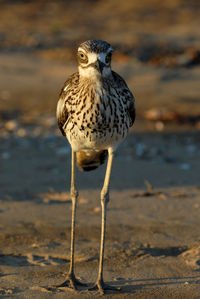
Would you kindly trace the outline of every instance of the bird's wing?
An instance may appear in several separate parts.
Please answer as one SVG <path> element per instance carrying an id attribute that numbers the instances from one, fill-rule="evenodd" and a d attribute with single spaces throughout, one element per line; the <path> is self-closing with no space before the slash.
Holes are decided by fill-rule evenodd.
<path id="1" fill-rule="evenodd" d="M 134 123 L 136 116 L 135 100 L 133 95 L 127 85 L 124 79 L 118 74 L 113 71 L 112 70 L 112 74 L 116 83 L 120 90 L 122 94 L 126 99 L 127 103 L 127 107 L 128 113 L 130 120 L 130 125 L 131 127 Z"/>
<path id="2" fill-rule="evenodd" d="M 69 112 L 67 108 L 67 103 L 70 97 L 71 89 L 70 87 L 74 84 L 77 84 L 78 74 L 79 73 L 74 73 L 73 75 L 69 77 L 69 79 L 65 82 L 63 87 L 60 93 L 59 99 L 57 105 L 57 109 L 56 113 L 58 126 L 63 136 L 66 136 L 66 134 L 63 128 L 66 123 L 68 119 Z"/>
<path id="3" fill-rule="evenodd" d="M 130 101 L 128 110 L 129 116 L 131 121 L 130 126 L 133 126 L 134 122 L 135 122 L 136 114 L 135 101 L 133 96 L 132 95 L 132 100 Z"/>

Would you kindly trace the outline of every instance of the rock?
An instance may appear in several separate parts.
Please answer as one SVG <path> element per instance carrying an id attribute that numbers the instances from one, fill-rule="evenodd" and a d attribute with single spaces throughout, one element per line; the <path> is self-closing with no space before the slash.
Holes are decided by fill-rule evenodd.
<path id="1" fill-rule="evenodd" d="M 157 131 L 163 131 L 165 126 L 163 122 L 159 121 L 158 120 L 155 124 L 155 127 Z"/>
<path id="2" fill-rule="evenodd" d="M 176 162 L 176 158 L 172 156 L 166 156 L 164 159 L 165 162 L 170 163 L 175 163 Z"/>
<path id="3" fill-rule="evenodd" d="M 6 122 L 5 125 L 5 129 L 8 131 L 13 131 L 17 129 L 18 125 L 17 121 L 15 120 L 10 120 Z"/>
<path id="4" fill-rule="evenodd" d="M 25 137 L 27 135 L 27 131 L 23 128 L 19 128 L 16 133 L 18 137 Z"/>

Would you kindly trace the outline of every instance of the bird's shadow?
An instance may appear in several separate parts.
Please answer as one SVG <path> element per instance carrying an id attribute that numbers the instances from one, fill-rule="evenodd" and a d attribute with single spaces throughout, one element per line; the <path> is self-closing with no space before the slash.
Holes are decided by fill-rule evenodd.
<path id="1" fill-rule="evenodd" d="M 106 284 L 110 285 L 112 287 L 116 288 L 116 290 L 107 290 L 106 289 L 105 294 L 120 294 L 127 294 L 134 293 L 139 290 L 146 289 L 150 289 L 156 287 L 175 285 L 183 285 L 187 284 L 196 283 L 200 284 L 200 276 L 185 276 L 181 277 L 167 277 L 163 278 L 141 279 L 127 279 L 129 280 L 123 279 L 123 278 L 117 281 L 106 281 Z M 46 287 L 46 286 L 42 288 L 44 288 L 54 293 L 58 292 L 65 292 L 65 287 Z M 92 296 L 92 291 L 89 289 L 93 286 L 92 282 L 87 284 L 87 289 L 82 286 L 77 290 L 84 295 L 85 292 L 90 292 Z M 67 289 L 69 290 L 71 289 L 70 288 Z M 73 289 L 72 288 L 71 291 L 73 291 Z M 99 291 L 94 291 L 97 292 Z"/>
<path id="2" fill-rule="evenodd" d="M 200 276 L 185 276 L 181 277 L 167 277 L 163 278 L 145 279 L 136 280 L 132 279 L 128 280 L 122 279 L 120 281 L 112 282 L 108 282 L 109 284 L 120 288 L 120 292 L 118 293 L 133 293 L 138 290 L 149 288 L 157 286 L 158 286 L 181 285 L 193 283 L 195 282 L 200 284 Z M 109 291 L 109 294 L 113 293 L 117 293 L 114 291 Z"/>

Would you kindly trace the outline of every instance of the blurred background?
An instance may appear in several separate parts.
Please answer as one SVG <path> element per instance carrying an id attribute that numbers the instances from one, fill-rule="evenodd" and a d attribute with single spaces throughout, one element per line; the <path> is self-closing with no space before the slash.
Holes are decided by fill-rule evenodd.
<path id="1" fill-rule="evenodd" d="M 11 1 L 0 1 L 0 143 L 2 175 L 1 185 L 5 195 L 9 193 L 8 188 L 13 181 L 19 182 L 12 187 L 15 195 L 18 189 L 30 190 L 34 184 L 36 190 L 54 187 L 62 189 L 65 185 L 65 178 L 63 168 L 63 159 L 70 156 L 70 150 L 57 128 L 55 113 L 57 101 L 61 87 L 70 74 L 76 71 L 76 50 L 79 43 L 89 39 L 102 39 L 110 42 L 115 50 L 113 57 L 113 69 L 122 75 L 135 95 L 137 107 L 137 120 L 131 134 L 118 153 L 118 163 L 116 167 L 114 179 L 118 187 L 142 187 L 146 178 L 157 186 L 175 184 L 189 184 L 198 180 L 199 163 L 200 97 L 200 2 L 196 0 L 150 0 L 118 1 L 114 0 L 24 1 Z M 127 182 L 118 182 L 117 169 L 129 165 L 131 160 L 142 173 L 136 177 L 132 168 L 127 173 Z M 165 179 L 158 178 L 161 166 L 166 174 Z M 88 175 L 83 180 L 83 186 L 91 185 Z M 102 179 L 98 177 L 96 187 Z"/>
<path id="2" fill-rule="evenodd" d="M 76 70 L 76 50 L 79 43 L 88 39 L 102 39 L 111 43 L 116 52 L 113 58 L 113 68 L 125 77 L 137 100 L 138 119 L 145 118 L 163 121 L 172 121 L 187 124 L 192 122 L 198 129 L 200 125 L 198 115 L 200 111 L 200 86 L 199 82 L 200 48 L 200 18 L 200 4 L 198 0 L 173 0 L 161 1 L 157 0 L 131 1 L 96 0 L 74 1 L 0 1 L 0 65 L 1 69 L 0 88 L 0 119 L 5 118 L 15 118 L 20 122 L 25 116 L 42 115 L 54 115 L 58 94 L 63 83 L 70 74 Z M 162 129 L 163 125 L 158 123 L 156 129 Z M 193 116 L 192 120 L 187 118 Z"/>

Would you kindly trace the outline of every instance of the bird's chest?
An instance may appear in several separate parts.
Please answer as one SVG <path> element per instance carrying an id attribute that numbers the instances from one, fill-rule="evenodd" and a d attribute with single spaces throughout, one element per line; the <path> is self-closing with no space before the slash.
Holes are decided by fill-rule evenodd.
<path id="1" fill-rule="evenodd" d="M 121 141 L 126 135 L 128 130 L 127 121 L 127 112 L 123 100 L 118 93 L 114 88 L 110 88 L 106 89 L 101 86 L 96 86 L 96 88 L 89 89 L 86 95 L 84 93 L 80 95 L 76 106 L 70 114 L 68 125 L 67 135 L 69 140 L 73 140 L 73 142 L 79 142 L 79 144 L 84 144 L 84 146 L 88 145 L 88 147 L 92 146 L 93 147 L 102 145 L 103 148 L 109 143 Z"/>

